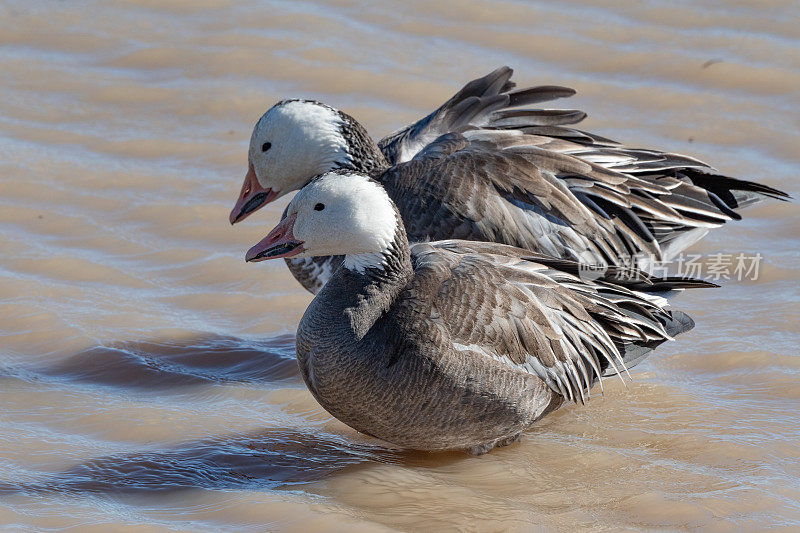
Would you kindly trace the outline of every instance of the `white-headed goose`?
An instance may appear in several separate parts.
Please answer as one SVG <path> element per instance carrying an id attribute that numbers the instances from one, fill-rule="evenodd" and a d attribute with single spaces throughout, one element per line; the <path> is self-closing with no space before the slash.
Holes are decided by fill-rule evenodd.
<path id="1" fill-rule="evenodd" d="M 666 261 L 702 237 L 709 229 L 741 217 L 734 211 L 763 197 L 785 198 L 785 193 L 763 185 L 718 175 L 708 165 L 686 156 L 624 146 L 616 142 L 566 126 L 583 120 L 585 113 L 573 110 L 532 109 L 522 107 L 575 94 L 570 88 L 547 86 L 515 90 L 510 68 L 504 67 L 469 83 L 441 107 L 418 122 L 375 143 L 361 125 L 349 115 L 316 101 L 285 99 L 265 112 L 254 128 L 249 146 L 249 170 L 230 220 L 233 224 L 276 198 L 305 186 L 313 177 L 334 169 L 349 169 L 368 174 L 383 185 L 398 208 L 412 242 L 454 238 L 507 244 L 560 258 L 584 262 L 647 267 L 654 261 Z M 296 278 L 309 290 L 316 293 L 342 259 L 338 257 L 287 260 Z"/>
<path id="2" fill-rule="evenodd" d="M 599 376 L 616 374 L 639 362 L 651 349 L 694 326 L 683 312 L 666 310 L 662 294 L 675 289 L 711 285 L 699 280 L 654 280 L 639 272 L 636 279 L 614 277 L 621 269 L 611 268 L 611 274 L 590 282 L 578 277 L 579 264 L 496 243 L 450 240 L 409 245 L 399 212 L 380 184 L 353 171 L 334 171 L 312 181 L 293 198 L 281 223 L 247 253 L 248 262 L 276 258 L 344 255 L 343 262 L 310 304 L 299 325 L 296 344 L 298 362 L 306 384 L 320 404 L 335 417 L 359 431 L 407 448 L 427 450 L 464 449 L 479 453 L 515 440 L 528 426 L 566 401 L 584 402 Z"/>

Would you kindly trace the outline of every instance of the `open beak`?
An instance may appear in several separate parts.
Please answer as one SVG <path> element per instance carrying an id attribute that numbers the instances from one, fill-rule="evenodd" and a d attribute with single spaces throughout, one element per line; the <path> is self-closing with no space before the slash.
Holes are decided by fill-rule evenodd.
<path id="1" fill-rule="evenodd" d="M 246 262 L 256 262 L 274 258 L 291 257 L 304 251 L 303 242 L 297 241 L 293 235 L 293 226 L 297 216 L 295 212 L 285 218 L 262 240 L 247 252 L 246 257 Z"/>
<path id="2" fill-rule="evenodd" d="M 252 163 L 249 163 L 249 168 L 244 180 L 240 195 L 229 217 L 230 223 L 233 224 L 245 219 L 248 215 L 275 199 L 279 194 L 279 192 L 263 188 L 259 183 Z"/>

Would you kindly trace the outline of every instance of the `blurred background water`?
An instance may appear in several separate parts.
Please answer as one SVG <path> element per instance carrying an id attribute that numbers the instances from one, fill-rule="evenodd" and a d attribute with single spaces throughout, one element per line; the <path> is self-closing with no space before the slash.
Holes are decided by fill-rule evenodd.
<path id="1" fill-rule="evenodd" d="M 758 280 L 724 281 L 725 288 L 683 295 L 677 305 L 696 318 L 697 327 L 638 366 L 628 387 L 613 381 L 585 407 L 565 407 L 528 432 L 521 443 L 480 456 L 399 452 L 358 434 L 325 414 L 307 391 L 294 364 L 293 330 L 310 299 L 280 262 L 247 266 L 243 253 L 273 226 L 287 199 L 232 227 L 226 221 L 246 168 L 247 144 L 253 123 L 279 98 L 314 97 L 356 116 L 377 138 L 433 110 L 467 81 L 508 63 L 520 84 L 559 84 L 576 88 L 579 95 L 558 104 L 590 113 L 581 127 L 629 143 L 701 157 L 727 174 L 755 179 L 797 194 L 800 165 L 800 8 L 796 1 L 701 1 L 407 2 L 194 0 L 114 2 L 0 1 L 0 523 L 11 529 L 150 530 L 462 530 L 797 529 L 800 525 L 800 283 L 800 218 L 796 204 L 765 203 L 746 211 L 744 220 L 711 233 L 693 252 L 764 254 Z"/>

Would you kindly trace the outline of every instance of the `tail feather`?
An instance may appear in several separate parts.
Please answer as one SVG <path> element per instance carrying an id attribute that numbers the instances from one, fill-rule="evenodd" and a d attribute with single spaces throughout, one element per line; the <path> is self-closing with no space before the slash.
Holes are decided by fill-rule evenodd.
<path id="1" fill-rule="evenodd" d="M 710 192 L 732 209 L 738 209 L 754 203 L 765 198 L 770 198 L 783 201 L 788 201 L 792 199 L 788 193 L 764 184 L 730 177 L 722 175 L 707 173 L 688 169 L 684 172 L 693 184 Z"/>
<path id="2" fill-rule="evenodd" d="M 668 339 L 661 339 L 656 341 L 651 341 L 644 343 L 632 343 L 618 346 L 625 366 L 628 369 L 632 368 L 645 360 L 654 349 Z M 695 324 L 692 318 L 685 313 L 677 310 L 671 310 L 666 312 L 666 319 L 662 318 L 662 325 L 671 338 L 686 332 L 694 328 Z M 618 370 L 609 365 L 603 371 L 602 377 L 614 376 L 618 374 Z"/>

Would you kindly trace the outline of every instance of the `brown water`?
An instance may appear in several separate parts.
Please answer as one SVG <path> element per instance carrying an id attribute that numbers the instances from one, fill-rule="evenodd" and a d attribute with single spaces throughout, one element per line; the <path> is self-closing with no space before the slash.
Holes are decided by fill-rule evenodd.
<path id="1" fill-rule="evenodd" d="M 796 0 L 607 2 L 604 8 L 582 0 L 536 3 L 390 2 L 266 2 L 222 0 L 71 2 L 4 1 L 0 8 L 0 490 L 0 523 L 11 529 L 248 530 L 554 530 L 687 529 L 732 530 L 800 527 L 800 216 L 796 204 L 768 203 L 747 211 L 745 220 L 713 232 L 695 251 L 763 253 L 760 278 L 682 296 L 677 304 L 696 318 L 698 326 L 636 368 L 627 387 L 613 381 L 585 407 L 565 407 L 528 432 L 521 443 L 480 456 L 394 452 L 332 420 L 307 393 L 294 364 L 293 331 L 309 299 L 280 263 L 245 265 L 243 253 L 275 223 L 285 200 L 232 229 L 226 219 L 244 174 L 250 128 L 265 109 L 281 97 L 315 97 L 350 112 L 378 137 L 430 111 L 470 79 L 505 63 L 514 67 L 521 84 L 564 84 L 580 91 L 570 104 L 590 112 L 584 127 L 611 138 L 696 155 L 729 174 L 758 179 L 798 195 L 800 167 L 800 10 Z"/>

